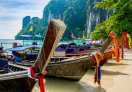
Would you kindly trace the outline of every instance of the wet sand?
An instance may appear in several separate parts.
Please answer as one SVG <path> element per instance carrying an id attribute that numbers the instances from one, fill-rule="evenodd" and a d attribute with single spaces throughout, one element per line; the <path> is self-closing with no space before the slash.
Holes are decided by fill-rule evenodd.
<path id="1" fill-rule="evenodd" d="M 127 60 L 121 60 L 121 62 L 117 64 L 115 60 L 109 60 L 108 64 L 104 65 L 102 68 L 102 79 L 101 84 L 102 82 L 102 87 L 100 88 L 96 85 L 98 84 L 94 84 L 94 70 L 88 70 L 88 71 L 84 76 L 79 82 L 63 80 L 61 79 L 50 78 L 46 79 L 46 92 L 132 92 L 132 60 L 132 51 L 130 50 L 126 52 L 125 53 L 125 59 Z M 38 88 L 39 87 L 35 88 L 33 92 L 38 92 Z"/>

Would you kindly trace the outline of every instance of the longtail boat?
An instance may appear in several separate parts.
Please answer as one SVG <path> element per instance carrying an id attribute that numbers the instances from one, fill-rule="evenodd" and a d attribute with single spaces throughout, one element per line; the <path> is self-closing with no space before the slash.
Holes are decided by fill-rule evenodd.
<path id="1" fill-rule="evenodd" d="M 64 78 L 75 80 L 80 80 L 87 71 L 89 69 L 93 67 L 93 65 L 94 67 L 96 63 L 94 57 L 93 57 L 89 55 L 90 53 L 89 51 L 89 54 L 85 55 L 76 55 L 72 57 L 51 57 L 51 61 L 46 69 L 47 73 L 46 75 L 49 76 Z M 24 61 L 25 62 L 21 62 L 14 64 L 11 63 L 8 65 L 16 67 L 14 68 L 11 67 L 11 68 L 13 71 L 22 70 L 21 68 L 28 68 L 28 67 L 33 65 L 34 62 Z M 105 56 L 104 60 L 102 60 L 101 64 L 102 66 L 105 62 L 106 64 L 107 59 L 111 59 L 112 58 L 112 54 L 111 51 L 107 51 L 106 53 L 105 51 L 104 58 Z M 104 48 L 105 47 L 101 48 L 104 49 Z"/>
<path id="2" fill-rule="evenodd" d="M 57 77 L 62 78 L 70 79 L 74 80 L 78 80 L 76 81 L 80 80 L 87 71 L 89 69 L 96 65 L 96 62 L 95 57 L 89 55 L 90 53 L 89 54 L 80 56 L 66 57 L 51 57 L 51 61 L 52 60 L 48 65 L 46 69 L 47 73 L 46 75 L 49 76 Z M 104 58 L 101 62 L 101 66 L 102 65 L 107 62 L 107 60 L 112 58 L 112 52 L 111 50 L 104 53 Z M 18 63 L 16 64 L 12 64 L 15 66 L 23 68 L 23 67 L 26 68 L 28 67 L 26 66 L 30 66 L 34 63 L 32 62 L 27 61 L 25 62 Z M 108 41 L 107 40 L 103 46 L 107 46 L 106 45 Z M 104 48 L 105 47 L 102 47 L 102 51 Z M 12 65 L 11 63 L 10 65 Z"/>
<path id="3" fill-rule="evenodd" d="M 80 80 L 87 71 L 89 69 L 93 67 L 94 66 L 96 66 L 96 62 L 97 63 L 94 55 L 87 54 L 87 55 L 80 56 L 76 57 L 72 57 L 67 59 L 62 60 L 59 62 L 57 62 L 53 63 L 55 62 L 49 63 L 49 64 L 46 70 L 47 70 L 47 75 L 50 75 L 51 76 L 65 78 L 75 80 Z M 99 49 L 99 52 L 103 53 L 103 58 L 100 62 L 100 65 L 104 65 L 107 61 L 108 59 L 112 59 L 112 57 L 113 51 L 111 49 L 106 51 L 106 50 L 112 41 L 113 38 L 110 35 L 107 40 L 104 43 L 101 49 Z"/>
<path id="4" fill-rule="evenodd" d="M 60 21 L 56 20 L 52 20 L 49 24 L 48 31 L 44 41 L 43 45 L 37 58 L 29 73 L 29 68 L 20 65 L 10 64 L 9 63 L 9 68 L 14 71 L 3 74 L 0 75 L 0 91 L 5 92 L 9 91 L 12 92 L 31 92 L 33 89 L 36 83 L 35 79 L 29 77 L 29 74 L 30 72 L 32 77 L 32 72 L 34 72 L 35 76 L 35 78 L 42 77 L 41 75 L 43 74 L 45 70 L 47 71 L 47 75 L 58 77 L 68 78 L 69 79 L 80 80 L 89 68 L 97 64 L 96 63 L 95 57 L 93 57 L 89 55 L 87 55 L 76 57 L 67 58 L 63 60 L 60 62 L 55 62 L 49 63 L 51 58 L 52 57 L 58 42 L 63 33 L 64 33 L 65 27 L 64 23 Z M 101 60 L 102 66 L 105 62 L 106 64 L 107 59 L 111 58 L 112 54 L 111 51 L 110 51 L 106 53 L 105 51 L 111 42 L 113 38 L 109 37 L 108 38 L 102 47 L 99 51 L 104 54 L 105 59 Z M 40 82 L 43 80 L 39 81 Z M 106 54 L 106 58 L 105 56 Z M 31 71 L 32 69 L 33 71 Z M 19 81 L 19 85 L 18 83 Z M 108 55 L 110 56 L 107 56 Z"/>
<path id="5" fill-rule="evenodd" d="M 47 73 L 46 76 L 55 77 L 68 79 L 72 80 L 76 80 L 76 81 L 80 80 L 87 71 L 87 70 L 91 68 L 92 62 L 90 62 L 90 58 L 89 60 L 88 55 L 85 55 L 83 56 L 67 57 L 58 57 L 56 58 L 52 57 L 52 61 L 53 60 L 55 61 L 50 62 L 47 67 L 46 69 Z M 33 63 L 34 62 L 25 61 L 27 62 L 23 62 L 15 64 L 10 63 L 9 65 L 10 65 L 20 68 L 25 68 L 25 69 L 32 65 Z M 15 69 L 11 69 L 15 71 L 16 67 Z"/>
<path id="6" fill-rule="evenodd" d="M 82 54 L 83 53 L 75 53 L 77 54 L 73 53 L 75 54 L 72 53 L 72 57 L 70 53 L 70 55 L 68 55 L 70 57 L 67 57 L 67 55 L 67 54 L 59 56 L 56 55 L 51 57 L 50 62 L 47 67 L 46 69 L 47 73 L 46 76 L 50 76 L 55 77 L 65 78 L 75 80 L 80 80 L 86 72 L 89 68 L 90 69 L 92 64 L 90 63 L 93 63 L 89 61 L 88 57 L 91 52 L 91 51 L 95 51 L 95 49 L 93 50 L 89 50 L 89 53 L 88 51 L 86 55 L 86 52 Z M 13 63 L 14 64 L 10 63 L 8 64 L 14 66 L 15 66 L 19 68 L 23 68 L 22 67 L 26 68 L 30 67 L 34 64 L 34 60 L 33 62 L 30 58 L 30 60 L 25 60 L 21 62 Z M 12 69 L 14 72 L 16 68 L 12 68 Z M 13 51 L 15 50 L 16 51 L 14 48 Z M 62 54 L 60 51 L 59 52 Z"/>
<path id="7" fill-rule="evenodd" d="M 34 65 L 32 67 L 32 72 L 30 69 L 28 69 L 21 67 L 21 70 L 20 68 L 20 67 L 16 68 L 18 67 L 11 65 L 9 65 L 10 70 L 12 68 L 19 69 L 20 69 L 19 71 L 14 71 L 2 74 L 0 74 L 0 91 L 3 92 L 31 92 L 35 86 L 36 83 L 39 83 L 36 81 L 35 80 L 31 74 L 28 73 L 32 73 L 33 70 L 34 71 L 35 77 L 36 78 L 41 78 L 44 73 L 45 70 L 49 62 L 50 58 L 51 58 L 56 47 L 66 28 L 65 24 L 62 21 L 58 20 L 51 20 L 49 24 L 48 30 L 42 47 Z M 40 83 L 42 83 L 43 80 L 41 79 Z M 33 78 L 28 77 L 31 75 L 32 77 Z M 42 87 L 41 85 L 40 89 Z M 30 70 L 30 72 L 28 71 Z"/>

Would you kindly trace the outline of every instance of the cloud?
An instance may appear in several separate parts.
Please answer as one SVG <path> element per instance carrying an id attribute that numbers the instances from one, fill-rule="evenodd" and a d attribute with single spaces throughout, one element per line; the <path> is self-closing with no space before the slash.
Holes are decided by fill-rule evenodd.
<path id="1" fill-rule="evenodd" d="M 4 39 L 8 37 L 10 38 L 14 38 L 14 37 L 19 31 L 20 29 L 21 31 L 22 21 L 23 17 L 27 16 L 36 17 L 34 16 L 38 17 L 42 17 L 43 11 L 44 6 L 47 4 L 49 0 L 0 0 L 0 11 L 1 9 L 0 14 L 0 39 L 4 38 L 2 39 Z"/>
<path id="2" fill-rule="evenodd" d="M 29 6 L 31 5 L 28 5 L 32 3 L 28 3 L 24 1 L 16 0 L 18 1 L 14 0 L 1 0 L 0 2 L 0 6 L 6 8 L 16 8 L 14 9 L 19 8 L 23 7 L 22 8 L 25 6 Z"/>
<path id="3" fill-rule="evenodd" d="M 0 0 L 0 6 L 5 8 L 16 9 L 26 9 L 29 8 L 27 9 L 31 8 L 29 9 L 35 8 L 34 9 L 40 6 L 40 5 L 44 5 L 50 0 Z M 31 7 L 31 6 L 32 6 L 33 7 Z"/>

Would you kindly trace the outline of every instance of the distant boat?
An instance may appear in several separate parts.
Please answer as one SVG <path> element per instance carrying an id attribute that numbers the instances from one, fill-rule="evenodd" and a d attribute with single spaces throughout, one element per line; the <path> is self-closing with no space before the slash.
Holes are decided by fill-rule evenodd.
<path id="1" fill-rule="evenodd" d="M 91 46 L 84 44 L 77 44 L 73 42 L 68 43 L 64 42 L 66 43 L 62 42 L 64 43 L 59 44 L 56 49 L 53 56 L 57 58 L 60 57 L 66 57 L 79 56 L 86 55 L 90 53 L 90 52 L 96 50 L 89 47 Z M 14 62 L 20 62 L 24 60 L 30 60 L 28 61 L 33 60 L 35 61 L 37 58 L 37 56 L 39 52 L 39 49 L 42 47 L 39 45 L 30 45 L 28 46 L 18 46 L 17 48 L 17 46 L 14 48 L 6 49 L 9 51 L 11 51 L 14 57 Z"/>
<path id="2" fill-rule="evenodd" d="M 77 80 L 79 80 L 84 76 L 87 71 L 87 70 L 91 68 L 93 64 L 92 63 L 89 59 L 89 56 L 87 55 L 83 56 L 75 57 L 52 57 L 52 60 L 49 64 L 46 69 L 47 73 L 46 75 L 48 76 L 62 78 L 73 80 L 79 81 Z M 15 66 L 19 68 L 23 68 L 22 67 L 26 68 L 33 65 L 33 62 L 29 62 L 25 61 L 25 62 L 18 63 L 16 64 L 12 64 Z"/>
<path id="3" fill-rule="evenodd" d="M 29 76 L 33 76 L 28 74 L 32 72 L 30 71 L 29 73 L 29 67 L 25 67 L 25 66 L 29 66 L 31 65 L 34 70 L 36 78 L 41 77 L 38 75 L 42 75 L 45 70 L 47 70 L 47 75 L 57 77 L 72 79 L 76 80 L 80 80 L 89 68 L 96 65 L 95 57 L 88 55 L 90 54 L 70 57 L 61 57 L 59 58 L 53 57 L 53 54 L 57 45 L 58 42 L 62 36 L 66 28 L 64 23 L 59 20 L 52 20 L 49 24 L 48 31 L 39 54 L 33 65 L 32 61 L 24 61 L 17 64 L 11 63 L 6 63 L 11 61 L 7 60 L 4 60 L 4 62 L 1 66 L 4 71 L 8 70 L 8 71 L 1 74 L 0 75 L 0 91 L 2 92 L 6 91 L 5 92 L 9 91 L 12 92 L 31 92 L 37 82 L 36 83 L 35 79 L 29 77 Z M 113 39 L 109 38 L 108 39 L 100 50 L 100 52 L 104 53 L 104 60 L 101 61 L 101 65 L 102 65 L 107 62 L 107 59 L 112 57 L 112 55 L 111 51 L 105 54 L 104 52 L 109 45 L 112 40 Z M 50 60 L 52 57 L 53 62 L 50 62 Z M 48 39 L 51 38 L 53 39 Z M 59 60 L 54 60 L 57 59 Z M 3 62 L 2 59 L 1 61 Z"/>

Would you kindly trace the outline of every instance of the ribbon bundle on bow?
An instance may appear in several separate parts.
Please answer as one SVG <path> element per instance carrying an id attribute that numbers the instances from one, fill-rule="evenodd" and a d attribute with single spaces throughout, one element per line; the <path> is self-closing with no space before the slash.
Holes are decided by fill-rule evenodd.
<path id="1" fill-rule="evenodd" d="M 122 32 L 122 35 L 120 39 L 120 46 L 122 50 L 122 55 L 121 55 L 123 60 L 124 56 L 124 52 L 123 45 L 125 40 L 126 42 L 126 44 L 125 45 L 128 50 L 129 48 L 129 39 L 127 35 L 127 32 Z"/>
<path id="2" fill-rule="evenodd" d="M 122 35 L 120 39 L 120 46 L 122 46 L 125 39 L 126 43 L 126 48 L 129 48 L 129 42 L 127 34 L 127 32 L 122 32 Z"/>
<path id="3" fill-rule="evenodd" d="M 119 50 L 118 42 L 114 33 L 115 32 L 110 32 L 109 36 L 113 39 L 114 48 L 112 50 L 116 57 L 116 61 L 119 62 L 120 55 Z"/>
<path id="4" fill-rule="evenodd" d="M 104 56 L 103 52 L 99 52 L 101 51 L 97 52 L 95 56 L 96 66 L 95 80 L 95 84 L 97 81 L 98 85 L 100 85 L 101 75 L 101 61 L 104 60 Z M 112 49 L 114 54 L 115 54 L 116 58 L 116 61 L 119 62 L 119 48 L 117 40 L 115 35 L 114 32 L 110 32 L 109 36 L 112 40 L 113 38 L 114 48 Z"/>
<path id="5" fill-rule="evenodd" d="M 41 73 L 36 75 L 33 67 L 30 67 L 29 70 L 29 75 L 31 78 L 35 80 L 38 79 L 39 82 L 40 92 L 45 92 L 45 85 L 44 81 L 46 73 L 46 70 L 42 75 Z"/>
<path id="6" fill-rule="evenodd" d="M 97 81 L 98 85 L 100 85 L 101 75 L 101 68 L 100 63 L 102 59 L 103 61 L 103 54 L 99 52 L 97 52 L 95 56 L 96 64 L 95 79 L 94 79 L 96 84 Z"/>

